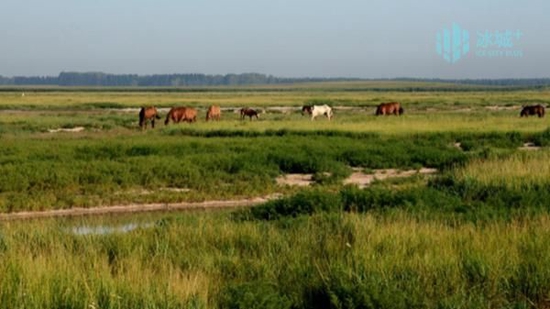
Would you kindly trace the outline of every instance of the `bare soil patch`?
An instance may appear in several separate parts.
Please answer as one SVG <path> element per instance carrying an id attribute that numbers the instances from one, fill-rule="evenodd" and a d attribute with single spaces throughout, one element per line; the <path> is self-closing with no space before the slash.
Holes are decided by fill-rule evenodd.
<path id="1" fill-rule="evenodd" d="M 493 111 L 510 110 L 518 110 L 522 107 L 518 105 L 505 106 L 501 105 L 491 105 L 489 106 L 485 106 L 485 110 L 486 109 Z"/>
<path id="2" fill-rule="evenodd" d="M 81 132 L 85 130 L 85 128 L 83 127 L 76 127 L 72 128 L 64 128 L 52 129 L 48 129 L 49 134 L 50 133 L 67 132 L 72 133 Z"/>
<path id="3" fill-rule="evenodd" d="M 342 183 L 347 184 L 354 184 L 362 188 L 363 188 L 369 185 L 375 180 L 382 180 L 390 178 L 395 178 L 410 177 L 417 174 L 432 174 L 437 172 L 437 169 L 429 168 L 422 168 L 419 170 L 405 170 L 405 171 L 394 169 L 381 169 L 375 170 L 371 173 L 366 173 L 360 168 L 353 168 L 354 172 Z M 276 180 L 278 185 L 300 186 L 308 186 L 313 184 L 312 174 L 286 174 L 276 178 Z"/>
<path id="4" fill-rule="evenodd" d="M 376 170 L 372 173 L 365 173 L 359 169 L 355 169 L 355 171 L 345 181 L 344 179 L 344 184 L 354 184 L 361 188 L 366 187 L 376 180 L 382 180 L 392 178 L 397 178 L 410 177 L 414 175 L 421 174 L 433 174 L 437 172 L 437 169 L 429 168 L 422 168 L 419 170 L 407 170 L 403 171 L 395 169 L 384 169 Z"/>
<path id="5" fill-rule="evenodd" d="M 518 148 L 519 150 L 526 151 L 532 151 L 539 150 L 542 148 L 540 147 L 535 145 L 534 143 L 528 142 L 529 143 L 524 143 L 523 146 Z"/>
<path id="6" fill-rule="evenodd" d="M 303 186 L 308 186 L 312 184 L 313 182 L 312 178 L 313 174 L 303 174 L 295 173 L 293 174 L 288 174 L 282 175 L 276 178 L 276 181 L 278 185 Z"/>

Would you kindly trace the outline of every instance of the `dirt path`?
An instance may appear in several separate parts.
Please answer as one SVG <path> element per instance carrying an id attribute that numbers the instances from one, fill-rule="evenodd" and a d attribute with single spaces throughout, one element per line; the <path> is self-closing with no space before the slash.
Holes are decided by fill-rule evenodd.
<path id="1" fill-rule="evenodd" d="M 202 210 L 213 209 L 232 208 L 249 207 L 261 204 L 281 196 L 277 194 L 269 196 L 238 200 L 216 200 L 200 202 L 166 203 L 136 204 L 86 208 L 75 208 L 55 210 L 37 211 L 29 211 L 0 214 L 0 221 L 31 219 L 58 217 L 68 217 L 94 215 L 139 213 L 144 212 L 163 211 Z"/>

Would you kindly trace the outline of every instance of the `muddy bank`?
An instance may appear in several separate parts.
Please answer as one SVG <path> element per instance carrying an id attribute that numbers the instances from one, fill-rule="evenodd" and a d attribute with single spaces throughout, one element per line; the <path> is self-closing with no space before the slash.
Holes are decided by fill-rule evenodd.
<path id="1" fill-rule="evenodd" d="M 166 203 L 138 204 L 121 205 L 100 207 L 84 208 L 75 208 L 54 210 L 38 211 L 29 211 L 0 214 L 0 221 L 31 219 L 58 217 L 66 217 L 113 214 L 125 214 L 147 212 L 199 210 L 220 209 L 227 209 L 243 207 L 249 207 L 261 204 L 281 196 L 277 194 L 267 196 L 237 200 L 216 200 L 200 202 Z"/>

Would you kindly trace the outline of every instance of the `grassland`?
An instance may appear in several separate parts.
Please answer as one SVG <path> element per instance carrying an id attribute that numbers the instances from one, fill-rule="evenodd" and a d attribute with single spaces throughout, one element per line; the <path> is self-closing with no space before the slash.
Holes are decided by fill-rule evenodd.
<path id="1" fill-rule="evenodd" d="M 153 214 L 0 222 L 0 308 L 448 308 L 547 308 L 550 295 L 550 234 L 548 162 L 550 141 L 549 118 L 519 118 L 521 104 L 548 103 L 549 91 L 461 88 L 452 91 L 445 85 L 335 83 L 267 88 L 132 91 L 51 89 L 0 92 L 0 212 L 102 206 L 135 203 L 199 201 L 213 199 L 234 199 L 280 193 L 285 197 L 251 209 L 205 213 Z M 197 106 L 201 118 L 196 124 L 163 125 L 142 132 L 137 126 L 137 107 L 153 104 L 163 109 L 177 105 Z M 437 176 L 379 181 L 364 189 L 341 185 L 353 167 L 412 169 L 431 166 L 440 170 Z M 299 106 L 309 102 L 328 103 L 335 107 L 335 121 L 320 118 L 313 122 L 299 113 Z M 284 173 L 314 173 L 315 185 L 306 189 L 277 185 L 275 178 Z M 374 105 L 384 101 L 401 101 L 407 112 L 401 117 L 373 117 Z M 241 121 L 233 110 L 245 105 L 264 110 L 259 121 Z M 224 107 L 222 122 L 203 122 L 204 109 L 212 103 Z M 98 233 L 78 235 L 78 227 L 106 227 Z M 85 130 L 77 133 L 48 133 L 51 129 L 81 127 Z M 528 142 L 542 148 L 528 152 L 517 149 Z M 130 225 L 139 228 L 129 231 L 108 228 Z"/>

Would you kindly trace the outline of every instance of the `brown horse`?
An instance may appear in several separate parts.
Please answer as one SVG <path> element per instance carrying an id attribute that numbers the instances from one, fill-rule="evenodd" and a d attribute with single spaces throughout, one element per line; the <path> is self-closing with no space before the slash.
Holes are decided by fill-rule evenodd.
<path id="1" fill-rule="evenodd" d="M 151 107 L 142 107 L 139 113 L 139 125 L 142 129 L 142 130 L 147 128 L 147 121 L 151 119 L 151 124 L 153 129 L 155 126 L 155 119 L 161 119 L 161 118 L 158 114 L 157 109 L 153 106 L 149 106 Z"/>
<path id="2" fill-rule="evenodd" d="M 311 115 L 312 113 L 313 105 L 304 105 L 302 108 L 302 116 L 306 114 L 307 114 Z"/>
<path id="3" fill-rule="evenodd" d="M 243 108 L 240 110 L 241 120 L 244 120 L 244 117 L 247 116 L 252 120 L 252 117 L 256 116 L 256 119 L 259 119 L 259 115 L 257 111 L 246 107 L 247 108 Z"/>
<path id="4" fill-rule="evenodd" d="M 221 111 L 219 106 L 210 106 L 206 114 L 206 121 L 211 120 L 220 120 L 221 116 Z"/>
<path id="5" fill-rule="evenodd" d="M 175 123 L 178 123 L 182 121 L 189 122 L 195 122 L 196 120 L 197 112 L 195 109 L 186 107 L 173 107 L 168 113 L 166 117 L 165 124 L 166 126 L 171 120 Z"/>
<path id="6" fill-rule="evenodd" d="M 538 104 L 540 105 L 524 106 L 522 110 L 521 109 L 520 117 L 527 117 L 530 115 L 538 115 L 539 119 L 540 117 L 544 117 L 545 113 L 545 109 L 542 105 Z"/>
<path id="7" fill-rule="evenodd" d="M 391 115 L 389 114 L 399 115 L 403 114 L 404 110 L 403 109 L 398 102 L 391 102 L 387 103 L 383 103 L 377 106 L 376 115 Z"/>

